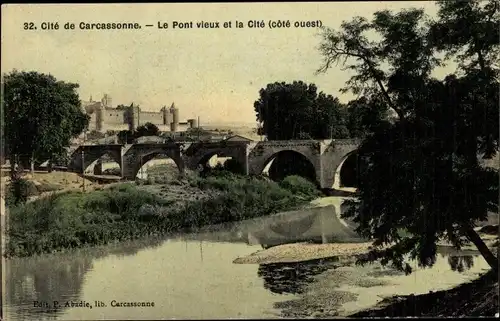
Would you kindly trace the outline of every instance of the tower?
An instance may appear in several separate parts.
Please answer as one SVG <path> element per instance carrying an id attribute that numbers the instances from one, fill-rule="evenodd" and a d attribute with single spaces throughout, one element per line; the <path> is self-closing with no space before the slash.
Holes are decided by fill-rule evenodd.
<path id="1" fill-rule="evenodd" d="M 196 128 L 198 127 L 198 123 L 196 119 L 188 119 L 189 127 L 192 128 Z"/>
<path id="2" fill-rule="evenodd" d="M 96 114 L 96 131 L 101 132 L 104 130 L 104 106 L 101 104 L 96 104 L 95 112 Z"/>
<path id="3" fill-rule="evenodd" d="M 171 127 L 172 117 L 169 110 L 165 105 L 162 109 L 163 119 L 163 125 L 167 126 Z"/>
<path id="4" fill-rule="evenodd" d="M 129 107 L 126 108 L 125 113 L 125 119 L 128 124 L 129 130 L 131 131 L 135 131 L 138 126 L 139 118 L 139 108 L 138 106 L 134 106 L 133 102 Z"/>
<path id="5" fill-rule="evenodd" d="M 101 101 L 105 108 L 106 107 L 112 107 L 112 101 L 111 97 L 107 94 L 104 94 L 104 95 Z"/>
<path id="6" fill-rule="evenodd" d="M 172 115 L 171 130 L 173 132 L 177 132 L 179 125 L 179 109 L 175 107 L 175 105 L 173 102 L 170 108 L 170 114 Z"/>

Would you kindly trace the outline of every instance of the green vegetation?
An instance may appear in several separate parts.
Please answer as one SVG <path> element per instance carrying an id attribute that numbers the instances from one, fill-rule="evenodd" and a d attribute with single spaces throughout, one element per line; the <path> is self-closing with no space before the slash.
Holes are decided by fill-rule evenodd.
<path id="1" fill-rule="evenodd" d="M 345 215 L 359 224 L 358 232 L 364 236 L 373 238 L 375 247 L 360 263 L 381 259 L 382 264 L 390 263 L 410 274 L 411 268 L 403 258 L 407 253 L 423 266 L 431 266 L 435 263 L 437 241 L 443 237 L 459 249 L 467 241 L 473 243 L 493 269 L 498 269 L 498 260 L 474 230 L 474 221 L 487 219 L 487 211 L 498 211 L 498 170 L 486 169 L 479 165 L 478 157 L 490 158 L 498 152 L 499 137 L 498 78 L 499 23 L 498 1 L 438 1 L 438 19 L 427 17 L 422 9 L 407 9 L 400 12 L 380 11 L 375 13 L 371 21 L 362 17 L 343 22 L 338 29 L 323 28 L 322 41 L 320 49 L 324 62 L 318 71 L 325 72 L 338 63 L 353 73 L 344 89 L 364 97 L 364 104 L 375 116 L 391 108 L 396 116 L 392 122 L 384 122 L 368 128 L 369 132 L 359 149 L 359 192 L 349 211 Z M 437 79 L 432 76 L 437 67 L 450 63 L 455 58 L 457 69 L 442 79 Z M 384 249 L 378 246 L 389 245 Z"/>
<path id="2" fill-rule="evenodd" d="M 8 74 L 4 75 L 4 84 L 3 105 L 5 112 L 5 122 L 3 139 L 5 139 L 6 152 L 12 165 L 21 163 L 26 168 L 31 165 L 33 170 L 35 162 L 42 162 L 66 153 L 65 147 L 69 147 L 71 139 L 79 135 L 88 124 L 89 116 L 82 112 L 80 100 L 77 91 L 78 85 L 61 81 L 52 76 L 36 72 L 19 72 L 15 70 Z"/>
<path id="3" fill-rule="evenodd" d="M 315 84 L 307 84 L 301 81 L 295 81 L 291 83 L 279 82 L 268 84 L 265 89 L 261 89 L 259 100 L 255 101 L 254 108 L 258 120 L 261 124 L 258 135 L 265 135 L 270 140 L 309 139 L 348 138 L 348 131 L 345 125 L 345 109 L 338 99 L 322 92 L 318 93 Z"/>
<path id="4" fill-rule="evenodd" d="M 258 130 L 258 135 L 266 135 L 268 140 L 322 139 L 363 138 L 379 126 L 389 121 L 388 106 L 376 96 L 370 97 L 361 97 L 344 104 L 334 97 L 323 92 L 317 93 L 317 88 L 315 84 L 307 84 L 302 81 L 295 81 L 291 83 L 280 82 L 270 83 L 259 91 L 259 99 L 253 104 L 260 126 Z"/>
<path id="5" fill-rule="evenodd" d="M 319 194 L 316 188 L 316 186 L 306 179 L 300 176 L 291 175 L 286 177 L 279 183 L 281 187 L 290 191 L 296 195 L 312 195 Z"/>
<path id="6" fill-rule="evenodd" d="M 67 192 L 39 199 L 35 201 L 10 208 L 8 232 L 7 256 L 26 256 L 88 246 L 101 245 L 148 236 L 157 236 L 171 232 L 214 224 L 257 217 L 299 207 L 317 196 L 319 192 L 310 183 L 299 178 L 289 178 L 286 183 L 279 184 L 259 177 L 243 177 L 220 170 L 217 174 L 204 177 L 189 177 L 188 181 L 182 183 L 196 187 L 200 190 L 217 190 L 220 196 L 203 200 L 187 201 L 184 206 L 174 206 L 168 195 L 164 198 L 142 190 L 140 186 L 126 183 L 113 186 L 108 189 L 98 190 L 87 193 L 77 192 Z"/>
<path id="7" fill-rule="evenodd" d="M 13 181 L 8 185 L 5 198 L 6 206 L 10 206 L 14 205 L 23 204 L 27 202 L 28 197 L 34 196 L 39 194 L 38 190 L 33 182 L 21 178 Z"/>
<path id="8" fill-rule="evenodd" d="M 95 130 L 93 130 L 86 134 L 86 139 L 89 140 L 95 140 L 105 138 L 106 135 L 103 133 L 99 132 Z"/>
<path id="9" fill-rule="evenodd" d="M 26 203 L 29 197 L 39 196 L 41 193 L 56 191 L 62 189 L 62 186 L 54 184 L 43 182 L 36 184 L 32 181 L 26 179 L 22 177 L 19 171 L 12 175 L 14 179 L 6 186 L 6 190 L 5 197 L 6 206 L 14 206 Z"/>
<path id="10" fill-rule="evenodd" d="M 110 168 L 103 170 L 102 174 L 104 175 L 108 175 L 121 176 L 121 169 L 118 167 L 114 167 L 116 168 Z"/>
<path id="11" fill-rule="evenodd" d="M 145 123 L 145 124 L 138 127 L 133 131 L 129 130 L 123 130 L 117 133 L 118 139 L 118 143 L 123 144 L 127 143 L 128 144 L 133 143 L 135 139 L 145 136 L 159 136 L 160 132 L 157 126 L 149 122 Z"/>

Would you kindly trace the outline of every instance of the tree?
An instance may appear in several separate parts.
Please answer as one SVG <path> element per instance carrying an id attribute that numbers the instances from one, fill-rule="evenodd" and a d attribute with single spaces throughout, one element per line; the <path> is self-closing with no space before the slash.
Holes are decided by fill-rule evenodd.
<path id="1" fill-rule="evenodd" d="M 349 136 L 345 127 L 342 111 L 342 105 L 337 98 L 335 98 L 322 92 L 317 93 L 317 87 L 313 84 L 308 85 L 301 81 L 294 81 L 293 83 L 277 82 L 268 85 L 264 88 L 260 90 L 260 97 L 254 104 L 257 119 L 262 125 L 259 131 L 260 135 L 265 134 L 269 140 L 278 140 L 301 139 L 308 137 L 315 139 L 338 138 L 343 138 Z"/>
<path id="2" fill-rule="evenodd" d="M 202 128 L 189 128 L 186 133 L 187 135 L 188 136 L 196 139 L 200 138 L 200 139 L 204 137 L 205 136 L 211 135 L 211 133 L 209 131 L 205 130 Z"/>
<path id="3" fill-rule="evenodd" d="M 367 99 L 365 96 L 351 101 L 347 105 L 347 115 L 346 126 L 349 132 L 351 138 L 363 138 L 372 133 L 381 126 L 387 125 L 389 121 L 388 109 L 386 104 L 379 99 Z"/>
<path id="4" fill-rule="evenodd" d="M 477 2 L 470 5 L 463 2 L 440 2 L 439 21 L 429 24 L 422 10 L 410 9 L 394 14 L 388 11 L 377 12 L 371 22 L 359 17 L 343 24 L 338 32 L 324 27 L 321 46 L 324 62 L 317 72 L 325 72 L 335 63 L 341 63 L 355 73 L 343 89 L 364 95 L 367 99 L 382 98 L 386 107 L 393 109 L 397 116 L 395 123 L 377 127 L 372 135 L 365 139 L 358 150 L 361 162 L 359 192 L 349 211 L 344 215 L 359 223 L 358 233 L 374 239 L 374 248 L 361 262 L 382 259 L 383 264 L 390 262 L 409 273 L 411 269 L 404 261 L 404 255 L 409 254 L 423 266 L 431 266 L 435 260 L 437 242 L 442 236 L 459 248 L 466 240 L 474 243 L 491 267 L 497 270 L 498 261 L 473 229 L 475 220 L 484 220 L 488 210 L 497 210 L 498 192 L 498 172 L 481 168 L 478 164 L 478 153 L 488 158 L 498 150 L 498 76 L 487 64 L 493 61 L 491 53 L 498 49 L 498 36 L 494 40 L 483 30 L 484 20 L 492 19 L 498 25 L 491 5 L 480 8 Z M 459 70 L 463 75 L 449 75 L 444 81 L 429 77 L 434 68 L 442 63 L 435 55 L 438 50 L 453 51 L 463 49 L 470 62 Z M 441 43 L 435 43 L 437 30 L 444 30 L 455 37 L 439 39 Z M 367 40 L 367 32 L 377 32 L 381 40 Z M 478 63 L 474 65 L 470 49 L 475 47 Z M 459 37 L 457 29 L 475 30 Z M 407 230 L 406 236 L 401 234 L 401 230 Z M 470 47 L 471 43 L 484 45 Z M 476 36 L 478 42 L 470 42 Z"/>
<path id="5" fill-rule="evenodd" d="M 89 140 L 94 140 L 104 138 L 105 136 L 104 134 L 96 130 L 92 130 L 86 135 L 86 139 Z"/>
<path id="6" fill-rule="evenodd" d="M 439 19 L 431 25 L 430 38 L 436 49 L 446 53 L 448 58 L 455 56 L 457 61 L 462 69 L 468 69 L 478 67 L 484 71 L 496 61 L 498 61 L 499 52 L 498 44 L 500 36 L 500 32 L 498 28 L 498 23 L 500 19 L 500 5 L 497 0 L 481 1 L 476 0 L 468 1 L 442 1 L 438 1 L 439 8 L 438 15 Z"/>
<path id="7" fill-rule="evenodd" d="M 117 133 L 118 140 L 118 143 L 121 144 L 130 144 L 133 142 L 134 138 L 134 132 L 129 130 L 123 130 Z"/>
<path id="8" fill-rule="evenodd" d="M 81 109 L 79 96 L 76 91 L 79 85 L 58 80 L 51 75 L 35 72 L 19 72 L 15 70 L 4 76 L 4 87 L 5 131 L 6 143 L 12 164 L 16 163 L 15 154 L 21 159 L 28 159 L 32 164 L 31 169 L 36 160 L 43 161 L 55 155 L 63 153 L 65 147 L 69 146 L 71 139 L 77 136 L 88 126 L 89 118 Z"/>
<path id="9" fill-rule="evenodd" d="M 500 4 L 496 0 L 482 1 L 439 1 L 438 21 L 431 24 L 429 40 L 438 51 L 445 52 L 448 58 L 455 57 L 461 72 L 471 75 L 475 74 L 478 82 L 486 82 L 489 89 L 496 84 L 488 83 L 488 79 L 498 79 L 498 65 L 494 67 L 499 60 L 500 48 L 499 44 L 500 34 L 498 27 L 500 20 Z M 487 157 L 491 157 L 498 148 L 498 117 L 494 117 L 498 111 L 498 101 L 495 94 L 481 96 L 489 101 L 482 104 L 486 109 L 475 108 L 476 116 L 486 116 L 479 120 L 482 133 L 479 138 L 482 148 L 481 152 Z M 477 72 L 478 68 L 481 72 Z"/>
<path id="10" fill-rule="evenodd" d="M 135 131 L 127 130 L 123 130 L 117 133 L 118 141 L 121 144 L 129 144 L 133 143 L 134 139 L 145 136 L 160 136 L 159 128 L 155 125 L 149 122 L 148 122 L 143 125 L 139 126 Z"/>
<path id="11" fill-rule="evenodd" d="M 136 139 L 137 138 L 144 136 L 158 136 L 160 132 L 158 127 L 150 122 L 145 123 L 145 124 L 138 127 L 137 128 L 134 135 Z"/>

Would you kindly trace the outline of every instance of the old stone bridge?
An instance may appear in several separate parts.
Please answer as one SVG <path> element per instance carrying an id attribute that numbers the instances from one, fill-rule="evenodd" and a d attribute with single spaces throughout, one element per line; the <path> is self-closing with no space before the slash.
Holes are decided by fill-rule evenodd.
<path id="1" fill-rule="evenodd" d="M 261 174 L 267 165 L 274 159 L 283 152 L 299 154 L 309 162 L 314 169 L 316 181 L 321 188 L 330 188 L 338 184 L 339 176 L 339 169 L 344 161 L 359 147 L 359 141 L 350 139 L 335 139 L 333 140 L 301 140 L 279 141 L 258 141 L 246 140 L 234 141 L 228 140 L 217 142 L 179 142 L 134 144 L 84 145 L 78 147 L 71 155 L 68 170 L 75 172 L 82 173 L 99 159 L 106 154 L 119 164 L 121 169 L 121 178 L 129 180 L 134 180 L 141 167 L 150 160 L 159 155 L 166 155 L 175 162 L 180 172 L 184 173 L 185 169 L 195 170 L 215 155 L 219 157 L 229 157 L 236 160 L 243 166 L 244 172 L 248 175 L 256 175 Z"/>

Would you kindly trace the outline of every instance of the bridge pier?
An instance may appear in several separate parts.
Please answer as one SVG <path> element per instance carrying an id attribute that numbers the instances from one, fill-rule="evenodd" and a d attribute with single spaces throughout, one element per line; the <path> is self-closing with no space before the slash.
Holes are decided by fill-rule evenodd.
<path id="1" fill-rule="evenodd" d="M 339 175 L 340 168 L 343 163 L 351 154 L 357 150 L 359 143 L 355 140 L 332 140 L 330 144 L 326 144 L 322 146 L 321 161 L 321 188 L 331 189 L 338 185 L 340 176 Z"/>
<path id="2" fill-rule="evenodd" d="M 181 156 L 180 147 L 174 143 L 169 143 L 167 144 L 135 144 L 130 146 L 123 152 L 122 161 L 122 178 L 128 180 L 135 180 L 137 174 L 143 165 L 154 158 L 158 155 L 162 154 L 167 156 L 175 162 L 179 171 L 179 175 L 184 176 L 185 166 Z"/>
<path id="3" fill-rule="evenodd" d="M 103 164 L 101 159 L 99 159 L 95 165 L 94 168 L 94 175 L 103 175 Z"/>

